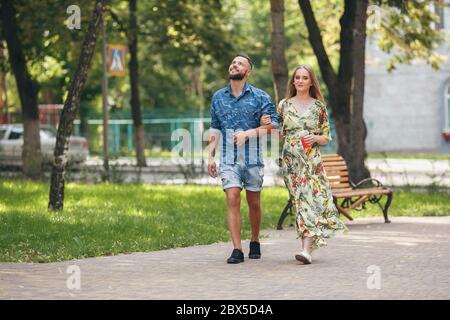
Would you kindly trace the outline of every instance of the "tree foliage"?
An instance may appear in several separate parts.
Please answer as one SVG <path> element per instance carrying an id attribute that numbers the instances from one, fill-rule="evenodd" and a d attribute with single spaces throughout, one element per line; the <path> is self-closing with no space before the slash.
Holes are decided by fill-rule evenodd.
<path id="1" fill-rule="evenodd" d="M 203 102 L 207 105 L 213 92 L 227 82 L 227 66 L 233 54 L 238 51 L 245 51 L 254 59 L 256 67 L 250 80 L 255 85 L 274 95 L 270 62 L 270 2 L 265 0 L 171 0 L 165 1 L 147 0 L 140 2 L 138 10 L 139 29 L 140 93 L 144 111 L 157 110 L 162 114 L 198 110 L 199 97 L 192 92 L 192 72 L 202 73 L 202 82 L 205 93 Z M 20 32 L 31 75 L 40 85 L 39 103 L 62 103 L 67 92 L 70 79 L 75 70 L 83 34 L 93 6 L 93 1 L 83 0 L 77 2 L 81 9 L 81 30 L 70 30 L 64 25 L 68 15 L 65 11 L 72 1 L 48 0 L 37 1 L 15 0 Z M 399 63 L 409 63 L 418 57 L 436 68 L 442 60 L 436 49 L 443 40 L 444 34 L 436 30 L 433 24 L 439 19 L 429 5 L 442 1 L 396 0 L 374 0 L 370 3 L 381 9 L 382 17 L 380 26 L 369 30 L 377 40 L 377 46 L 392 55 L 386 68 L 393 70 Z M 285 0 L 285 49 L 289 71 L 301 63 L 309 63 L 318 71 L 318 64 L 308 40 L 308 35 L 304 20 L 299 11 L 297 1 Z M 343 0 L 314 0 L 312 5 L 329 59 L 334 71 L 339 69 L 339 39 L 340 28 L 339 19 L 344 10 Z M 93 58 L 93 63 L 81 101 L 80 111 L 85 116 L 98 117 L 101 110 L 101 55 L 98 49 Z M 110 43 L 125 43 L 125 34 L 128 27 L 128 0 L 112 0 L 105 17 L 108 24 L 107 36 Z M 129 112 L 130 86 L 126 77 L 112 77 L 110 81 L 109 101 L 112 106 L 112 116 L 118 111 Z M 10 75 L 10 68 L 8 72 L 8 99 L 11 104 L 18 101 L 14 82 Z M 324 82 L 320 80 L 324 94 L 328 95 Z M 15 109 L 19 110 L 16 102 Z"/>
<path id="2" fill-rule="evenodd" d="M 441 7 L 442 1 L 421 1 L 417 0 L 407 1 L 394 1 L 375 1 L 375 4 L 380 5 L 381 15 L 381 23 L 379 28 L 374 28 L 371 33 L 376 33 L 378 39 L 377 44 L 381 49 L 393 55 L 387 62 L 387 68 L 390 72 L 395 69 L 396 65 L 403 63 L 410 63 L 415 59 L 422 59 L 435 70 L 439 69 L 439 65 L 444 61 L 444 57 L 435 51 L 438 47 L 445 39 L 445 34 L 436 30 L 435 26 L 439 21 L 438 15 L 430 9 L 430 4 Z"/>

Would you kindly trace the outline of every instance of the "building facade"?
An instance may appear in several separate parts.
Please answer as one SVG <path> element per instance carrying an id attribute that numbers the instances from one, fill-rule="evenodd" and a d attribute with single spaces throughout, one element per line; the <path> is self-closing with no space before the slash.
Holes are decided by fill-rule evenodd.
<path id="1" fill-rule="evenodd" d="M 368 132 L 366 146 L 369 153 L 383 152 L 390 153 L 450 153 L 450 43 L 446 42 L 436 51 L 447 58 L 438 71 L 432 70 L 431 66 L 422 61 L 416 61 L 410 65 L 397 65 L 395 70 L 389 73 L 386 69 L 386 62 L 390 56 L 377 47 L 374 37 L 367 38 L 366 50 L 366 72 L 365 85 L 364 116 Z M 443 9 L 436 9 L 441 18 L 441 23 L 436 28 L 450 35 L 450 7 Z"/>

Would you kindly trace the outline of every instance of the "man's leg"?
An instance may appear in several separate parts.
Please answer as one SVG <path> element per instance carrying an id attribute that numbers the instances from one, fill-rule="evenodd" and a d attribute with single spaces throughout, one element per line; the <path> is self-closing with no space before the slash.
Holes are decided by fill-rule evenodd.
<path id="1" fill-rule="evenodd" d="M 232 188 L 225 189 L 226 196 L 227 202 L 227 218 L 228 226 L 233 244 L 235 249 L 238 249 L 242 251 L 241 240 L 241 222 L 240 203 L 241 201 L 240 196 L 241 188 L 232 187 Z"/>
<path id="2" fill-rule="evenodd" d="M 254 192 L 246 190 L 247 204 L 248 202 L 249 212 L 249 217 L 251 225 L 252 236 L 251 237 L 251 241 L 259 241 L 259 237 L 261 220 L 261 211 L 260 196 L 260 192 Z"/>
<path id="3" fill-rule="evenodd" d="M 262 188 L 263 180 L 263 167 L 261 166 L 246 167 L 246 173 L 245 186 L 248 206 L 249 208 L 249 214 L 251 229 L 252 234 L 250 243 L 249 258 L 252 259 L 261 259 L 261 252 L 260 247 L 259 238 L 261 219 L 261 215 L 260 193 Z"/>

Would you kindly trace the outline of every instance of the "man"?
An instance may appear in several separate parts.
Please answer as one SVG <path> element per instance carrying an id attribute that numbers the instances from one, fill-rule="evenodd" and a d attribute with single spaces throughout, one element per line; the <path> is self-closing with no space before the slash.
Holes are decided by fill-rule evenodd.
<path id="1" fill-rule="evenodd" d="M 227 221 L 234 249 L 227 261 L 229 263 L 239 263 L 244 261 L 244 256 L 241 244 L 241 220 L 240 205 L 241 199 L 240 195 L 242 188 L 246 189 L 246 195 L 252 232 L 250 246 L 249 258 L 258 260 L 261 256 L 259 237 L 261 218 L 260 194 L 263 182 L 263 160 L 259 137 L 278 127 L 278 121 L 275 112 L 275 108 L 269 95 L 262 90 L 254 87 L 247 83 L 253 67 L 251 59 L 245 54 L 236 54 L 229 67 L 229 74 L 230 84 L 216 92 L 213 96 L 211 104 L 211 132 L 210 136 L 208 170 L 210 176 L 215 178 L 220 174 L 222 185 L 226 195 L 227 207 Z M 222 144 L 222 148 L 219 174 L 217 170 L 216 163 L 214 157 L 220 140 Z M 271 124 L 260 126 L 260 119 L 263 114 L 270 114 Z"/>

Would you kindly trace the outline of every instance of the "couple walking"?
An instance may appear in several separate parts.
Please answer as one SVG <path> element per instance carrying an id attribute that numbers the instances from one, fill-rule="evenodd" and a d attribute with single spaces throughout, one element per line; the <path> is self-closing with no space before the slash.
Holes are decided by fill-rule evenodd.
<path id="1" fill-rule="evenodd" d="M 311 254 L 313 249 L 326 244 L 325 239 L 346 228 L 340 219 L 332 198 L 331 190 L 322 164 L 319 146 L 327 144 L 331 139 L 327 111 L 313 70 L 307 64 L 297 67 L 289 80 L 286 98 L 281 100 L 276 110 L 269 95 L 262 90 L 254 87 L 246 82 L 253 68 L 252 60 L 245 54 L 236 54 L 228 69 L 230 84 L 213 94 L 211 105 L 211 127 L 208 169 L 210 176 L 215 178 L 220 175 L 227 202 L 227 222 L 234 248 L 227 262 L 232 263 L 244 262 L 244 255 L 241 243 L 241 190 L 245 188 L 251 226 L 251 238 L 249 252 L 249 259 L 259 259 L 261 255 L 259 237 L 261 218 L 260 194 L 263 182 L 263 160 L 259 137 L 268 133 L 273 129 L 279 129 L 283 143 L 282 160 L 282 174 L 292 200 L 296 218 L 296 229 L 300 240 L 299 253 L 294 257 L 305 264 L 310 264 L 312 260 Z M 216 149 L 221 144 L 220 166 L 218 171 L 215 159 Z"/>

